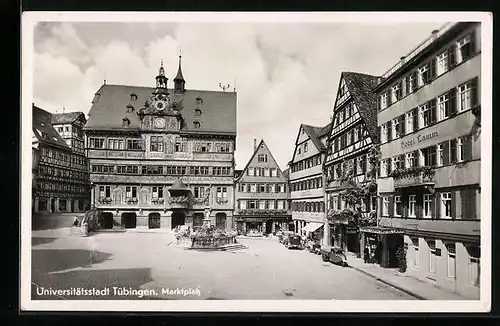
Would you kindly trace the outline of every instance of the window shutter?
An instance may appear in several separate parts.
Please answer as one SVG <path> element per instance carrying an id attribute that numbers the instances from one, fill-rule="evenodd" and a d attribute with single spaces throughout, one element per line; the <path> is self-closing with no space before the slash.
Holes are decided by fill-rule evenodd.
<path id="1" fill-rule="evenodd" d="M 414 108 L 413 110 L 414 114 L 413 119 L 413 130 L 411 131 L 415 131 L 419 129 L 419 123 L 418 114 L 419 116 L 418 108 Z"/>
<path id="2" fill-rule="evenodd" d="M 417 195 L 416 197 L 415 210 L 415 214 L 417 219 L 421 219 L 422 217 L 422 212 L 423 200 L 423 196 L 421 195 Z"/>
<path id="3" fill-rule="evenodd" d="M 419 166 L 420 165 L 419 154 L 419 150 L 415 150 L 413 153 L 415 162 L 415 166 Z"/>
<path id="4" fill-rule="evenodd" d="M 434 124 L 437 120 L 436 114 L 437 108 L 437 104 L 436 106 L 437 101 L 435 97 L 434 99 L 430 100 L 429 105 L 429 107 L 431 115 L 431 119 L 430 124 Z"/>
<path id="5" fill-rule="evenodd" d="M 377 98 L 377 107 L 380 112 L 381 109 L 381 99 L 379 95 Z"/>
<path id="6" fill-rule="evenodd" d="M 401 169 L 405 169 L 406 167 L 406 158 L 405 154 L 401 154 L 403 155 L 400 155 L 400 163 Z"/>
<path id="7" fill-rule="evenodd" d="M 405 114 L 402 114 L 400 117 L 400 122 L 401 120 L 400 127 L 400 134 L 403 135 L 405 134 L 406 125 Z"/>
<path id="8" fill-rule="evenodd" d="M 461 209 L 461 214 L 462 212 L 461 218 L 464 219 L 470 219 L 471 214 L 470 209 L 470 204 L 469 206 L 470 200 L 470 191 L 469 189 L 465 189 L 460 191 Z"/>
<path id="9" fill-rule="evenodd" d="M 387 159 L 387 173 L 388 177 L 389 175 L 392 171 L 392 161 L 389 159 Z"/>
<path id="10" fill-rule="evenodd" d="M 448 49 L 448 68 L 451 69 L 455 64 L 456 66 L 456 46 L 454 45 Z"/>
<path id="11" fill-rule="evenodd" d="M 471 103 L 472 107 L 476 106 L 478 103 L 478 81 L 476 77 L 472 82 L 471 97 Z M 473 38 L 471 36 L 471 43 Z"/>
<path id="12" fill-rule="evenodd" d="M 408 214 L 408 196 L 406 195 L 401 197 L 402 203 L 402 212 L 401 214 L 402 218 L 407 218 Z"/>
<path id="13" fill-rule="evenodd" d="M 455 191 L 451 191 L 451 214 L 453 219 L 455 219 L 457 218 L 456 213 L 456 193 Z"/>
<path id="14" fill-rule="evenodd" d="M 377 138 L 376 142 L 381 142 L 381 128 L 379 125 L 377 128 L 377 134 L 378 140 Z M 359 138 L 358 141 L 360 140 Z"/>
<path id="15" fill-rule="evenodd" d="M 392 96 L 391 91 L 387 91 L 386 94 L 387 102 L 387 106 L 391 105 L 392 103 Z"/>
<path id="16" fill-rule="evenodd" d="M 440 218 L 440 214 L 441 214 L 440 210 L 441 204 L 441 198 L 440 193 L 435 192 L 435 218 L 438 219 Z"/>
<path id="17" fill-rule="evenodd" d="M 392 139 L 392 121 L 388 121 L 387 124 L 387 141 L 393 140 Z"/>
<path id="18" fill-rule="evenodd" d="M 379 208 L 380 206 L 379 212 L 379 216 L 383 216 L 383 199 L 381 196 L 379 199 Z"/>
<path id="19" fill-rule="evenodd" d="M 428 82 L 433 79 L 437 76 L 436 65 L 436 57 L 433 57 L 433 59 L 431 59 L 430 64 L 429 80 Z"/>
<path id="20" fill-rule="evenodd" d="M 450 163 L 456 163 L 457 161 L 457 150 L 458 152 L 457 143 L 457 139 L 454 139 L 450 140 L 450 155 L 449 160 L 450 158 Z M 455 150 L 455 155 L 451 155 L 451 148 L 454 148 Z"/>
<path id="21" fill-rule="evenodd" d="M 471 160 L 472 158 L 472 137 L 469 135 L 463 138 L 463 159 L 464 161 Z"/>
<path id="22" fill-rule="evenodd" d="M 437 215 L 436 216 L 436 212 L 435 210 L 437 205 L 436 204 L 437 196 L 433 196 L 431 202 L 431 209 L 430 207 L 431 215 L 431 219 L 436 219 Z"/>
<path id="23" fill-rule="evenodd" d="M 394 196 L 390 196 L 389 199 L 389 217 L 392 218 L 393 218 L 394 214 Z"/>
<path id="24" fill-rule="evenodd" d="M 450 162 L 450 145 L 449 141 L 446 141 L 441 143 L 442 147 L 442 157 L 443 165 L 448 165 Z"/>
<path id="25" fill-rule="evenodd" d="M 452 116 L 456 114 L 457 112 L 457 103 L 456 88 L 454 88 L 449 91 L 449 100 L 450 116 Z"/>

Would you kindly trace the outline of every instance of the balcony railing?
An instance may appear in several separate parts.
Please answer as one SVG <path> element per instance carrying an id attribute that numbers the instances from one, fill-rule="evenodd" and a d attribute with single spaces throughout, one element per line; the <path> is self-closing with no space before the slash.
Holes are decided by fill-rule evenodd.
<path id="1" fill-rule="evenodd" d="M 239 215 L 287 215 L 289 214 L 287 210 L 281 209 L 241 209 L 237 211 L 238 216 Z"/>
<path id="2" fill-rule="evenodd" d="M 434 176 L 435 170 L 430 167 L 412 167 L 405 169 L 398 169 L 393 171 L 390 175 L 394 180 L 394 187 L 397 188 L 413 187 L 418 186 L 432 185 L 435 184 Z"/>

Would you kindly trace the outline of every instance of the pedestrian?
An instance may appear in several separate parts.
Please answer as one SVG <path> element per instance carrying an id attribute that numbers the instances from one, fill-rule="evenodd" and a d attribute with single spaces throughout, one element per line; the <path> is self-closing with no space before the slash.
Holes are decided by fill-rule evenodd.
<path id="1" fill-rule="evenodd" d="M 74 227 L 78 226 L 79 220 L 78 222 L 78 218 L 79 217 L 75 216 L 73 222 L 73 226 L 76 226 Z"/>
<path id="2" fill-rule="evenodd" d="M 370 254 L 370 250 L 368 246 L 365 246 L 364 251 L 364 263 L 368 263 Z"/>

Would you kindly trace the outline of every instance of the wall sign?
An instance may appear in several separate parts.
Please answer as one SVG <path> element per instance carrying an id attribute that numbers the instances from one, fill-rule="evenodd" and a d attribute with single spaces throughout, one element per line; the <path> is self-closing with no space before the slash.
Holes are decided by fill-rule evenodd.
<path id="1" fill-rule="evenodd" d="M 410 148 L 416 144 L 435 138 L 439 136 L 438 132 L 437 131 L 435 132 L 429 133 L 417 135 L 417 136 L 410 140 L 405 141 L 401 141 L 401 147 L 402 149 L 406 149 Z"/>

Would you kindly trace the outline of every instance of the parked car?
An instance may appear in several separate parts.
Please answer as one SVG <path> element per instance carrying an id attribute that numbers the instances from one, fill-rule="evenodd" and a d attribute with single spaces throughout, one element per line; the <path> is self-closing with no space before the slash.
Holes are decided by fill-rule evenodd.
<path id="1" fill-rule="evenodd" d="M 302 249 L 302 240 L 300 236 L 295 234 L 290 234 L 287 239 L 285 245 L 288 249 Z"/>
<path id="2" fill-rule="evenodd" d="M 294 232 L 290 231 L 282 231 L 278 236 L 279 242 L 285 244 L 285 243 L 288 239 L 288 237 L 290 234 L 294 234 Z"/>
<path id="3" fill-rule="evenodd" d="M 329 247 L 323 247 L 320 249 L 322 258 L 322 260 L 326 262 L 328 261 L 334 264 L 339 265 L 345 267 L 349 266 L 348 265 L 346 256 L 342 249 L 342 248 L 337 247 L 333 247 L 327 246 Z"/>
<path id="4" fill-rule="evenodd" d="M 321 247 L 320 243 L 316 242 L 315 242 L 310 246 L 309 251 L 311 253 L 313 253 L 319 255 L 321 254 Z"/>

